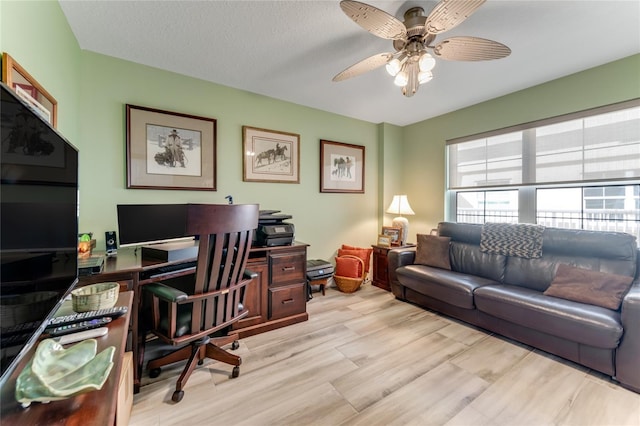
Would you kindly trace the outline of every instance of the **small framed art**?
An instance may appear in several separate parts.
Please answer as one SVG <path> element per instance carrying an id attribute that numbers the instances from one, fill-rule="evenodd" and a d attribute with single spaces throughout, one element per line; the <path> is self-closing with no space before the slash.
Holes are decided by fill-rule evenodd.
<path id="1" fill-rule="evenodd" d="M 377 245 L 381 247 L 391 247 L 391 237 L 388 236 L 383 234 L 379 234 L 378 237 L 377 241 Z"/>
<path id="2" fill-rule="evenodd" d="M 300 183 L 299 162 L 299 152 L 300 136 L 297 134 L 243 126 L 243 181 L 252 182 Z"/>
<path id="3" fill-rule="evenodd" d="M 199 190 L 216 191 L 216 123 L 215 119 L 126 104 L 127 188 Z"/>
<path id="4" fill-rule="evenodd" d="M 333 193 L 364 193 L 364 188 L 365 166 L 364 162 L 365 156 L 365 147 L 363 146 L 349 144 L 324 140 L 320 140 L 320 192 Z"/>
<path id="5" fill-rule="evenodd" d="M 55 128 L 57 127 L 57 102 L 54 97 L 47 92 L 29 73 L 8 54 L 6 52 L 2 54 L 2 80 L 11 88 L 38 114 L 42 117 Z"/>
<path id="6" fill-rule="evenodd" d="M 402 239 L 402 228 L 394 227 L 382 227 L 382 234 L 389 237 L 391 240 L 391 246 L 400 246 Z"/>

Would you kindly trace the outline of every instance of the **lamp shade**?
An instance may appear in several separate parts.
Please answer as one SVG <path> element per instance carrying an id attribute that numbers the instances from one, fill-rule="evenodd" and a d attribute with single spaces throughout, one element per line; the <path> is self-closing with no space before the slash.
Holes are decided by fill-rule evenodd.
<path id="1" fill-rule="evenodd" d="M 415 213 L 410 206 L 406 195 L 394 195 L 393 199 L 390 205 L 386 211 L 386 213 L 401 215 L 414 215 Z"/>

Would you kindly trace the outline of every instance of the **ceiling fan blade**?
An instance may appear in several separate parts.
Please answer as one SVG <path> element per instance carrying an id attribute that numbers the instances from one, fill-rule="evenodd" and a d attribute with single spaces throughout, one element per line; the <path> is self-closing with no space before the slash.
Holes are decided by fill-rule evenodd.
<path id="1" fill-rule="evenodd" d="M 464 37 L 453 37 L 445 40 L 436 45 L 433 49 L 433 53 L 438 57 L 448 60 L 459 61 L 472 61 L 491 60 L 503 58 L 507 56 L 511 53 L 511 49 L 505 45 L 495 41 L 476 37 Z"/>
<path id="2" fill-rule="evenodd" d="M 341 81 L 360 75 L 377 68 L 385 64 L 393 57 L 393 53 L 380 53 L 367 58 L 349 67 L 338 74 L 331 80 L 335 82 Z"/>
<path id="3" fill-rule="evenodd" d="M 482 5 L 487 0 L 441 0 L 431 12 L 428 16 L 425 24 L 425 28 L 428 34 L 438 34 L 450 30 L 464 21 Z"/>
<path id="4" fill-rule="evenodd" d="M 350 0 L 344 0 L 340 2 L 340 6 L 346 15 L 352 19 L 356 23 L 371 33 L 379 37 L 386 39 L 405 39 L 407 36 L 406 29 L 403 23 L 393 16 L 385 12 L 370 5 L 356 1 Z"/>

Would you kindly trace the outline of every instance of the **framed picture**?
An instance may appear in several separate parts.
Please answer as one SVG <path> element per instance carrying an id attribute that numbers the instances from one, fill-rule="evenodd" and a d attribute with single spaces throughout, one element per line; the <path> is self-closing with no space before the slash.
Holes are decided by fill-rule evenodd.
<path id="1" fill-rule="evenodd" d="M 365 147 L 361 146 L 324 140 L 320 140 L 320 192 L 331 193 L 364 193 L 365 160 Z"/>
<path id="2" fill-rule="evenodd" d="M 391 245 L 394 246 L 400 246 L 400 244 L 402 240 L 402 228 L 394 227 L 382 227 L 382 234 L 388 236 L 391 240 Z"/>
<path id="3" fill-rule="evenodd" d="M 10 87 L 38 113 L 42 117 L 55 128 L 57 127 L 57 101 L 21 66 L 6 52 L 2 56 L 2 80 Z"/>
<path id="4" fill-rule="evenodd" d="M 216 191 L 216 123 L 215 119 L 126 104 L 127 188 L 197 190 Z"/>
<path id="5" fill-rule="evenodd" d="M 380 234 L 379 233 L 377 241 L 377 245 L 383 247 L 391 247 L 391 237 L 390 237 L 386 235 Z"/>
<path id="6" fill-rule="evenodd" d="M 300 161 L 299 152 L 300 136 L 297 134 L 243 126 L 243 181 L 254 182 L 300 183 L 299 165 Z"/>

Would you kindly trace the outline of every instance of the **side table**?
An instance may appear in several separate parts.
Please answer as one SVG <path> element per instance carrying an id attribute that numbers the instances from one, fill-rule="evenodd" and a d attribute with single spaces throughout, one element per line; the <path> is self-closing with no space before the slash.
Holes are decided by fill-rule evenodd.
<path id="1" fill-rule="evenodd" d="M 389 247 L 376 245 L 372 245 L 373 251 L 373 275 L 372 284 L 387 291 L 391 291 L 388 272 L 388 262 L 387 255 L 389 251 L 393 249 L 411 247 L 416 246 L 413 244 L 409 244 L 402 246 L 393 246 Z"/>

